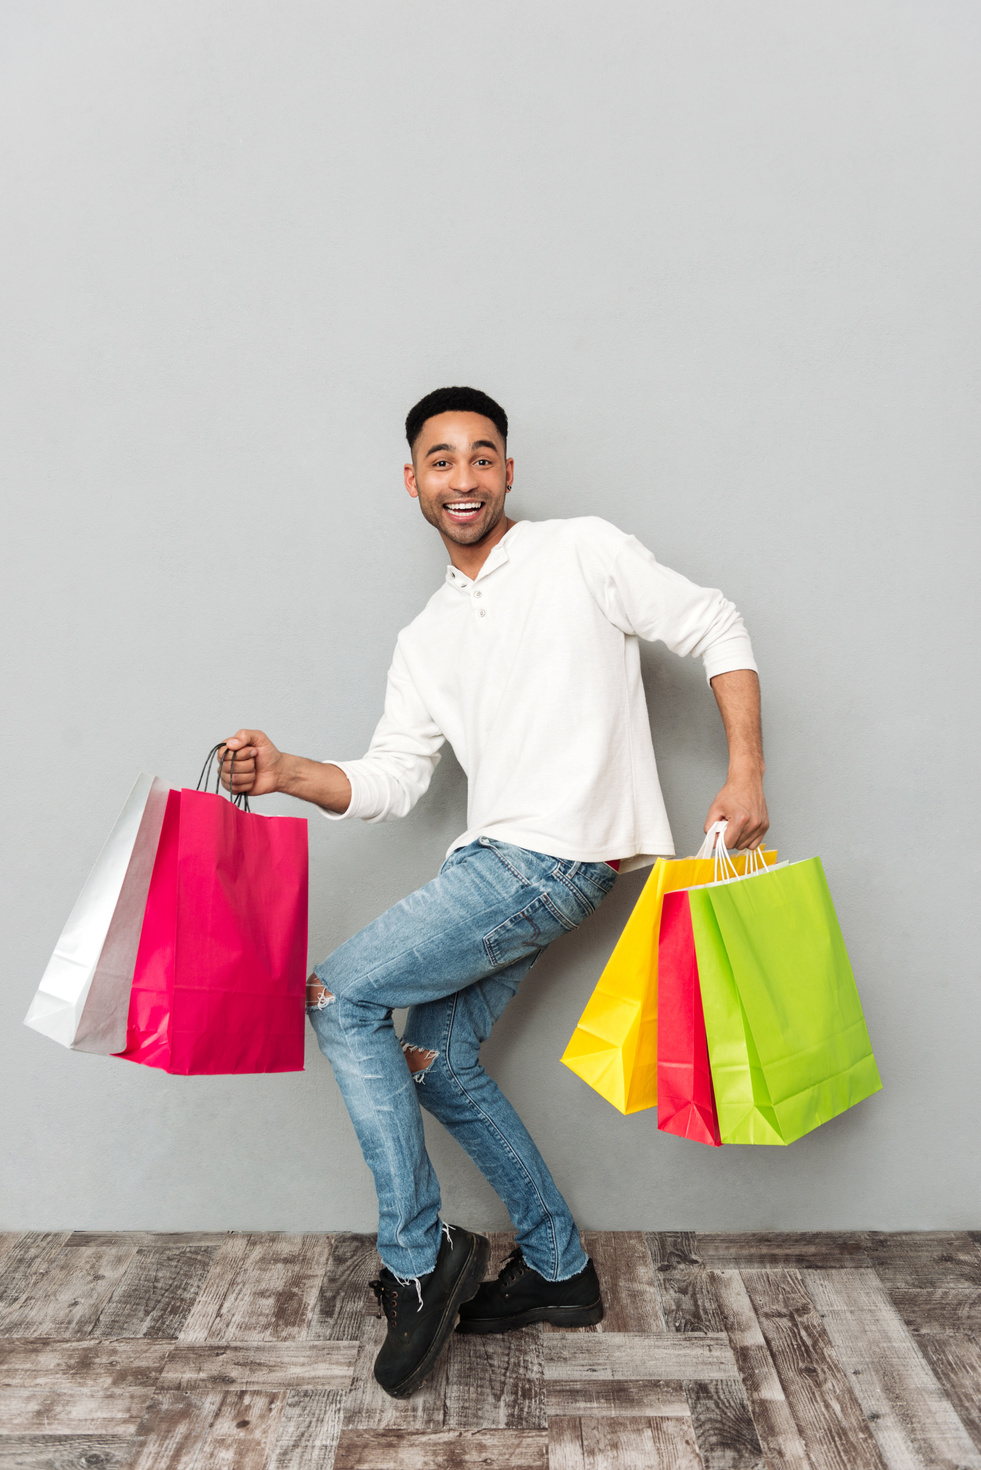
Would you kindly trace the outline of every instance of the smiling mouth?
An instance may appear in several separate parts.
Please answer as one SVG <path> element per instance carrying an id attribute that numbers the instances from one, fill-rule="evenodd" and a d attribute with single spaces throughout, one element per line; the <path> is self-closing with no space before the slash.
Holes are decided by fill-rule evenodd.
<path id="1" fill-rule="evenodd" d="M 445 503 L 443 508 L 451 518 L 459 522 L 467 522 L 475 519 L 483 509 L 484 503 L 480 501 Z"/>

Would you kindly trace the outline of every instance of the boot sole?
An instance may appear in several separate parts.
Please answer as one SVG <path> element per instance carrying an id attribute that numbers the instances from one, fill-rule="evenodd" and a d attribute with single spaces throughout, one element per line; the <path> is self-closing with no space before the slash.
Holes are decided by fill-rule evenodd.
<path id="1" fill-rule="evenodd" d="M 422 1383 L 432 1370 L 453 1332 L 460 1306 L 475 1295 L 484 1278 L 490 1258 L 490 1242 L 482 1236 L 476 1236 L 472 1256 L 449 1297 L 438 1329 L 426 1354 L 410 1375 L 397 1385 L 384 1390 L 393 1398 L 404 1398 L 410 1396 Z"/>
<path id="2" fill-rule="evenodd" d="M 532 1308 L 523 1313 L 504 1318 L 469 1319 L 461 1318 L 456 1331 L 463 1334 L 496 1334 L 514 1331 L 539 1322 L 545 1322 L 558 1327 L 574 1328 L 594 1325 L 603 1319 L 604 1311 L 602 1299 L 588 1306 L 551 1307 Z"/>

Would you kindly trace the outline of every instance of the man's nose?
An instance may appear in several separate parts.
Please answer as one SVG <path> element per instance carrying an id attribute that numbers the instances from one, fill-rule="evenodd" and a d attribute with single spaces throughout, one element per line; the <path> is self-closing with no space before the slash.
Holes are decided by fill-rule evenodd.
<path id="1" fill-rule="evenodd" d="M 464 465 L 457 468 L 451 479 L 450 487 L 453 492 L 462 494 L 471 493 L 479 487 L 479 479 L 476 473 L 470 465 Z"/>

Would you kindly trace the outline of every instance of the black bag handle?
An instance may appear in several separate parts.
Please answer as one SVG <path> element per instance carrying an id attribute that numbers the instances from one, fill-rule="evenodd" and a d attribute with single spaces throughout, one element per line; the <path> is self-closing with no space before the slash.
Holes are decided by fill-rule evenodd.
<path id="1" fill-rule="evenodd" d="M 229 797 L 232 803 L 247 814 L 251 811 L 247 793 L 242 791 L 236 795 L 232 792 L 231 787 L 234 769 L 235 752 L 225 748 L 217 767 L 215 794 L 221 794 L 221 777 L 226 756 L 230 756 L 229 777 Z M 211 777 L 211 767 L 218 754 L 225 746 L 225 742 L 219 742 L 208 754 L 197 783 L 196 790 L 206 790 Z"/>

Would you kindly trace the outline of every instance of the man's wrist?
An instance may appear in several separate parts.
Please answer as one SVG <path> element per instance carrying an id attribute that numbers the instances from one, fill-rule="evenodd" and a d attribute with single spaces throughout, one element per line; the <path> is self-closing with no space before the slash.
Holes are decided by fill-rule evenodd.
<path id="1" fill-rule="evenodd" d="M 302 769 L 303 765 L 308 764 L 304 758 L 294 756 L 284 752 L 280 758 L 281 763 L 277 769 L 276 784 L 276 790 L 284 794 L 302 797 L 303 774 Z"/>
<path id="2" fill-rule="evenodd" d="M 729 760 L 727 783 L 742 782 L 762 782 L 765 771 L 765 766 L 761 756 L 741 756 Z"/>

